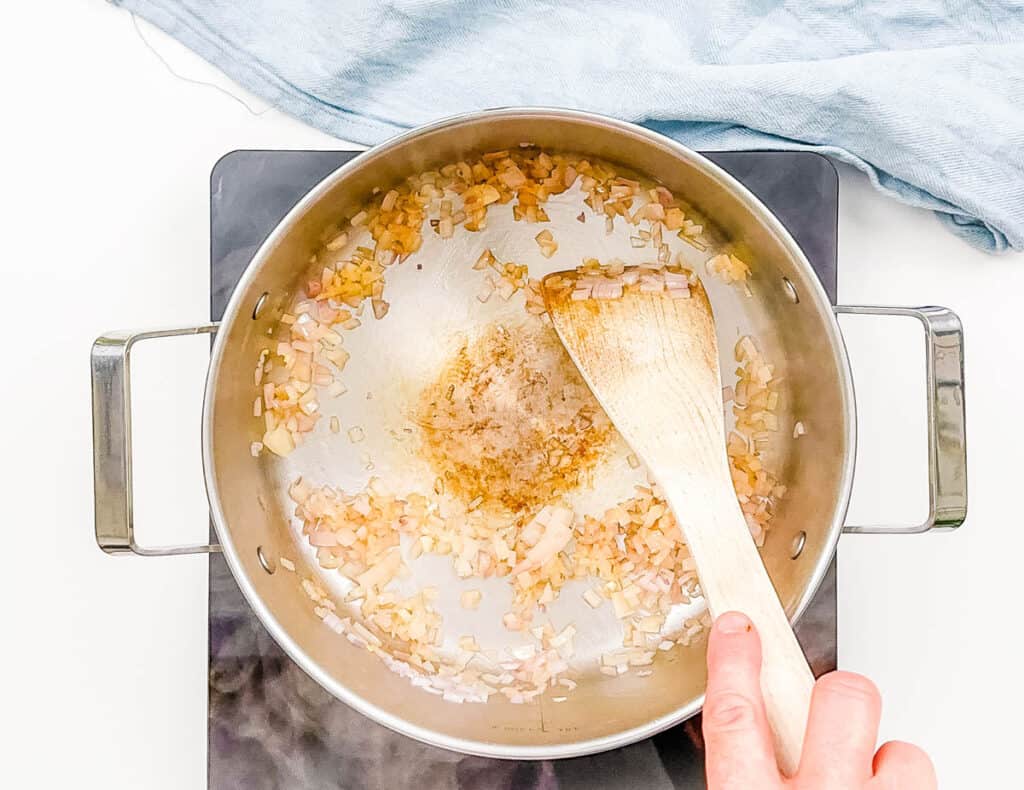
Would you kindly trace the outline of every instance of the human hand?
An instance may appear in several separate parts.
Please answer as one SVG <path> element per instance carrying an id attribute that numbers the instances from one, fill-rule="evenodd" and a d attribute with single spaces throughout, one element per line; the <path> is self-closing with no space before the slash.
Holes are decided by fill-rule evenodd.
<path id="1" fill-rule="evenodd" d="M 743 614 L 731 611 L 717 618 L 709 638 L 708 659 L 709 672 L 703 718 L 708 790 L 936 790 L 937 782 L 930 758 L 919 748 L 907 743 L 892 741 L 875 751 L 882 701 L 874 684 L 863 676 L 846 672 L 832 672 L 815 682 L 800 765 L 794 777 L 784 777 L 778 769 L 760 685 L 761 644 L 750 620 Z"/>

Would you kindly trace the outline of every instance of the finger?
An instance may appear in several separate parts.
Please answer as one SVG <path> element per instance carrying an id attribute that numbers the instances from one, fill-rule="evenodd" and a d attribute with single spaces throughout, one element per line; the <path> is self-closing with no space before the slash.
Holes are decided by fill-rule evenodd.
<path id="1" fill-rule="evenodd" d="M 719 617 L 712 628 L 708 648 L 708 683 L 703 715 L 703 727 L 709 790 L 743 790 L 772 787 L 779 777 L 760 685 L 761 645 L 751 622 L 746 616 L 736 612 L 729 612 Z"/>
<path id="2" fill-rule="evenodd" d="M 881 712 L 881 698 L 872 681 L 858 674 L 846 672 L 832 672 L 817 680 L 813 691 L 807 729 L 798 776 L 812 787 L 859 787 L 872 776 L 872 759 L 875 749 Z"/>
<path id="3" fill-rule="evenodd" d="M 925 752 L 916 746 L 904 742 L 892 741 L 883 745 L 876 754 L 873 761 L 875 779 L 871 786 L 881 790 L 937 790 L 937 779 L 932 761 Z"/>

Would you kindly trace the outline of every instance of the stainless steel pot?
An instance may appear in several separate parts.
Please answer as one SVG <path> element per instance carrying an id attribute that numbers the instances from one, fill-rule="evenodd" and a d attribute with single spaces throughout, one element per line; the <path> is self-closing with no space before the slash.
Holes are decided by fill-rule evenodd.
<path id="1" fill-rule="evenodd" d="M 273 636 L 300 666 L 338 698 L 386 726 L 431 744 L 479 755 L 524 759 L 569 757 L 618 747 L 645 738 L 698 712 L 702 703 L 705 677 L 703 648 L 677 648 L 673 668 L 642 679 L 587 673 L 567 701 L 558 705 L 513 705 L 503 700 L 455 707 L 398 679 L 375 657 L 337 637 L 314 614 L 294 575 L 276 571 L 278 557 L 296 555 L 278 471 L 266 458 L 252 458 L 252 371 L 260 344 L 300 282 L 302 265 L 322 242 L 322 231 L 343 216 L 351 216 L 373 189 L 474 152 L 512 147 L 524 141 L 612 161 L 653 176 L 713 220 L 719 240 L 742 241 L 754 254 L 753 297 L 741 307 L 786 381 L 782 401 L 784 425 L 800 418 L 811 430 L 796 443 L 783 436 L 773 449 L 789 489 L 763 552 L 765 564 L 789 616 L 798 618 L 823 579 L 841 532 L 914 532 L 959 526 L 967 514 L 962 332 L 958 318 L 946 308 L 842 307 L 833 309 L 803 253 L 776 218 L 738 182 L 709 161 L 669 139 L 633 125 L 585 113 L 547 109 L 506 109 L 453 118 L 411 132 L 370 150 L 327 177 L 288 214 L 257 252 L 237 287 L 220 324 L 150 332 L 114 333 L 97 339 L 92 354 L 93 382 L 96 537 L 105 552 L 151 555 L 222 551 L 246 598 Z M 929 431 L 929 516 L 914 528 L 844 525 L 853 477 L 856 425 L 853 384 L 835 312 L 912 316 L 925 326 Z M 129 355 L 135 342 L 150 338 L 197 333 L 215 334 L 206 387 L 202 431 L 203 461 L 211 515 L 221 545 L 144 548 L 134 541 L 132 511 Z"/>

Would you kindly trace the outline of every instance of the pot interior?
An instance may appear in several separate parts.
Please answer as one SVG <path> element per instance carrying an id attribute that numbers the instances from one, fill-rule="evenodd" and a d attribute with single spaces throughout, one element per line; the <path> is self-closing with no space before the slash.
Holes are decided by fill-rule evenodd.
<path id="1" fill-rule="evenodd" d="M 610 676 L 599 671 L 602 656 L 622 646 L 622 628 L 608 603 L 594 610 L 581 597 L 593 581 L 570 581 L 533 623 L 576 627 L 572 690 L 558 686 L 528 704 L 514 704 L 498 693 L 484 703 L 455 704 L 399 678 L 381 660 L 324 625 L 302 585 L 303 578 L 318 583 L 343 615 L 359 618 L 358 607 L 343 600 L 352 586 L 337 571 L 321 569 L 297 522 L 287 488 L 297 479 L 355 493 L 376 476 L 398 495 L 417 492 L 455 499 L 471 496 L 445 473 L 450 458 L 468 458 L 457 437 L 431 429 L 429 405 L 443 397 L 454 370 L 469 379 L 488 369 L 496 353 L 512 354 L 519 366 L 507 382 L 511 392 L 481 398 L 485 417 L 515 422 L 523 368 L 547 381 L 571 379 L 550 325 L 524 311 L 523 296 L 480 298 L 483 273 L 472 268 L 484 249 L 529 268 L 530 278 L 579 265 L 583 257 L 650 263 L 652 250 L 633 246 L 630 230 L 608 233 L 572 190 L 545 203 L 550 223 L 514 222 L 508 205 L 489 212 L 486 229 L 445 240 L 426 230 L 420 251 L 386 271 L 387 316 L 375 321 L 369 309 L 343 342 L 351 356 L 338 378 L 349 390 L 338 398 L 320 397 L 321 419 L 304 443 L 286 457 L 250 454 L 250 445 L 263 437 L 264 423 L 253 415 L 254 369 L 276 328 L 312 275 L 346 251 L 323 247 L 377 187 L 385 191 L 408 176 L 477 154 L 527 143 L 614 163 L 623 173 L 652 177 L 686 202 L 689 215 L 701 217 L 708 250 L 676 243 L 688 265 L 702 275 L 716 314 L 724 382 L 735 381 L 733 349 L 740 336 L 753 335 L 779 383 L 778 428 L 768 439 L 763 459 L 785 487 L 761 553 L 787 612 L 797 615 L 827 566 L 845 513 L 852 455 L 848 376 L 838 331 L 823 293 L 795 245 L 758 203 L 709 162 L 643 130 L 590 116 L 552 111 L 501 111 L 448 122 L 371 150 L 328 178 L 297 207 L 265 243 L 236 290 L 216 341 L 207 392 L 204 446 L 212 512 L 226 557 L 251 604 L 286 650 L 332 693 L 384 724 L 437 745 L 507 758 L 568 756 L 634 742 L 697 711 L 705 684 L 703 639 L 659 653 L 647 672 Z M 411 575 L 394 583 L 401 594 L 436 586 L 449 651 L 463 635 L 473 635 L 483 649 L 508 649 L 535 641 L 529 634 L 511 634 L 501 623 L 512 597 L 507 578 L 459 579 L 448 556 L 426 556 L 407 563 Z M 614 430 L 602 439 L 597 460 L 558 496 L 579 512 L 601 513 L 647 480 Z M 725 248 L 751 263 L 750 294 L 704 274 L 704 261 Z M 675 607 L 667 624 L 681 627 L 701 615 L 703 600 Z M 534 236 L 548 227 L 560 247 L 545 259 Z M 480 590 L 480 607 L 470 612 L 459 605 L 462 591 Z M 531 488 L 519 478 L 516 495 L 530 500 Z M 795 423 L 806 426 L 807 435 L 793 439 Z M 802 550 L 794 559 L 793 548 L 805 533 Z"/>

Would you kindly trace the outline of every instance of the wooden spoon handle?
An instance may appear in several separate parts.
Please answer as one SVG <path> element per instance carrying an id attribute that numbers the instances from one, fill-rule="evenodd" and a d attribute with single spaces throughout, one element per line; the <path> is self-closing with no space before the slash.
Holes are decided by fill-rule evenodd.
<path id="1" fill-rule="evenodd" d="M 740 611 L 749 617 L 758 630 L 762 647 L 761 683 L 769 722 L 774 736 L 777 761 L 784 774 L 792 775 L 798 767 L 810 704 L 814 678 L 754 543 L 731 488 L 705 507 L 694 508 L 692 497 L 684 498 L 681 491 L 675 491 L 671 481 L 662 481 L 661 485 L 674 512 L 685 517 L 707 519 L 705 528 L 684 531 L 698 570 L 701 586 L 713 617 L 729 611 Z"/>

